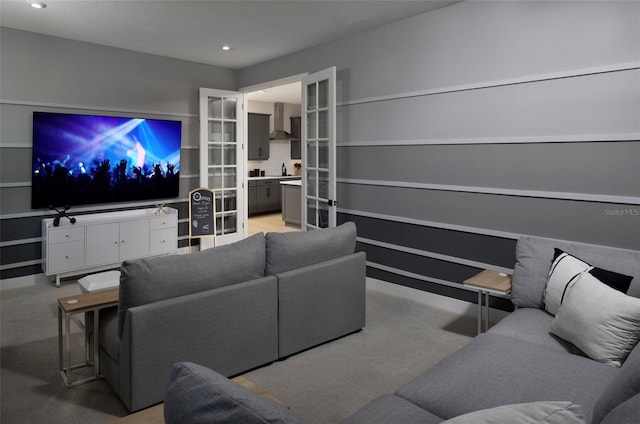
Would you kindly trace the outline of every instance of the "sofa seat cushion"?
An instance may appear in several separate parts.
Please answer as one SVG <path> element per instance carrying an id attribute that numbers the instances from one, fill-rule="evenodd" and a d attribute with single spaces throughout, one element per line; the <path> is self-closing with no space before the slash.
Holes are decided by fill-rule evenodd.
<path id="1" fill-rule="evenodd" d="M 164 415 L 166 424 L 204 424 L 227 423 L 260 424 L 268 423 L 277 424 L 302 424 L 306 421 L 286 409 L 282 408 L 275 403 L 226 378 L 212 370 L 196 364 L 187 362 L 180 362 L 172 366 L 164 404 Z"/>
<path id="2" fill-rule="evenodd" d="M 504 405 L 542 401 L 569 401 L 583 406 L 588 423 L 591 417 L 593 406 L 601 393 L 614 376 L 617 369 L 590 359 L 547 348 L 520 340 L 491 333 L 485 333 L 477 337 L 461 349 L 397 391 L 397 395 L 445 419 L 449 419 L 470 412 Z"/>
<path id="3" fill-rule="evenodd" d="M 355 249 L 356 239 L 356 225 L 352 222 L 347 222 L 337 227 L 307 231 L 280 233 L 269 232 L 266 236 L 266 275 L 273 275 L 310 265 L 333 259 L 353 253 Z"/>
<path id="4" fill-rule="evenodd" d="M 388 394 L 374 399 L 358 411 L 341 422 L 341 424 L 410 424 L 416 423 L 425 424 L 437 424 L 443 421 L 441 418 L 399 397 Z"/>
<path id="5" fill-rule="evenodd" d="M 512 283 L 512 302 L 519 307 L 527 307 L 544 308 L 543 297 L 555 251 L 554 249 L 558 248 L 587 262 L 592 266 L 612 271 L 633 277 L 627 294 L 640 298 L 640 251 L 636 251 L 551 239 L 532 237 L 523 237 L 518 240 L 516 247 L 516 261 Z"/>
<path id="6" fill-rule="evenodd" d="M 129 308 L 189 294 L 226 286 L 263 277 L 265 266 L 265 240 L 262 232 L 235 243 L 184 255 L 175 255 L 126 261 L 121 266 L 121 280 L 119 290 L 118 334 L 121 338 L 128 307 Z"/>
<path id="7" fill-rule="evenodd" d="M 541 309 L 533 308 L 518 308 L 488 330 L 489 333 L 497 334 L 521 340 L 537 345 L 543 346 L 550 349 L 562 351 L 583 356 L 586 356 L 575 346 L 571 343 L 550 333 L 551 324 L 554 318 L 553 316 Z"/>

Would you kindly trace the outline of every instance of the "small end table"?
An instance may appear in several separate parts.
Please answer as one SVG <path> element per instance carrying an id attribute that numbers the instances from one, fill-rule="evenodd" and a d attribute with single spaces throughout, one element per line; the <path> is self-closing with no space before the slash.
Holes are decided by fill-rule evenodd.
<path id="1" fill-rule="evenodd" d="M 66 387 L 76 386 L 99 378 L 99 363 L 98 340 L 99 316 L 98 312 L 102 309 L 118 305 L 119 288 L 58 298 L 58 336 L 59 370 Z M 92 314 L 92 318 L 84 321 L 93 323 L 92 341 L 89 336 L 90 332 L 85 326 L 85 362 L 77 365 L 71 365 L 71 349 L 70 316 L 80 313 Z M 93 376 L 73 381 L 72 370 L 93 366 Z"/>
<path id="2" fill-rule="evenodd" d="M 488 330 L 489 326 L 489 321 L 490 309 L 489 300 L 490 294 L 507 295 L 511 290 L 511 283 L 512 277 L 506 273 L 502 273 L 490 270 L 484 270 L 478 274 L 464 281 L 463 285 L 477 290 L 478 296 L 478 335 L 483 331 L 482 321 L 484 315 L 484 331 Z M 485 297 L 483 309 L 483 296 Z"/>

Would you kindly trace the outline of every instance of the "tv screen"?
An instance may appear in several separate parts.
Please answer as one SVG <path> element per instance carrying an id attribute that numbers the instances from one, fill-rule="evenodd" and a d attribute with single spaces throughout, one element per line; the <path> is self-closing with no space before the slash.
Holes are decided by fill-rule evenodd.
<path id="1" fill-rule="evenodd" d="M 179 182 L 181 135 L 181 121 L 40 112 L 33 112 L 32 203 L 32 209 L 45 208 L 52 206 L 77 205 L 173 198 L 179 196 Z"/>

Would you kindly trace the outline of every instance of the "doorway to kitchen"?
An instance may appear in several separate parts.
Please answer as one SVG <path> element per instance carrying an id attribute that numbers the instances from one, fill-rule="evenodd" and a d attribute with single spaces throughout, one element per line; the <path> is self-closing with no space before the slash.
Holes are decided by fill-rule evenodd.
<path id="1" fill-rule="evenodd" d="M 300 195 L 302 166 L 300 136 L 302 111 L 301 106 L 301 75 L 243 89 L 246 94 L 247 130 L 246 145 L 247 212 L 248 220 L 247 236 L 260 232 L 275 232 L 298 231 L 301 227 L 302 204 Z"/>
<path id="2" fill-rule="evenodd" d="M 246 216 L 281 211 L 283 222 L 299 224 L 303 231 L 337 226 L 336 166 L 336 66 L 309 74 L 304 74 L 249 87 L 243 89 L 247 103 L 245 133 L 248 146 L 244 151 L 249 171 L 244 175 L 247 188 Z M 274 113 L 268 114 L 272 107 Z M 286 98 L 284 93 L 292 97 Z"/>

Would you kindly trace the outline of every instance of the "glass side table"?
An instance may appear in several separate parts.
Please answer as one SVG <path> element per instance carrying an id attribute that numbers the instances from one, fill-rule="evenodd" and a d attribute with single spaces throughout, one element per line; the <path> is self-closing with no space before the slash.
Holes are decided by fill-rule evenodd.
<path id="1" fill-rule="evenodd" d="M 463 285 L 477 291 L 478 295 L 478 334 L 489 329 L 489 325 L 490 310 L 489 299 L 491 294 L 508 295 L 511 290 L 511 275 L 490 270 L 485 270 L 464 281 Z"/>
<path id="2" fill-rule="evenodd" d="M 70 387 L 95 380 L 100 377 L 98 344 L 99 310 L 118 305 L 119 288 L 58 298 L 58 338 L 59 370 L 66 387 Z M 85 362 L 80 364 L 72 365 L 71 358 L 71 345 L 70 316 L 81 313 L 91 314 L 91 318 L 84 321 L 92 323 L 92 330 L 85 327 Z M 93 367 L 93 376 L 79 379 L 74 381 L 72 371 L 83 367 Z M 92 331 L 91 339 L 89 336 Z"/>

